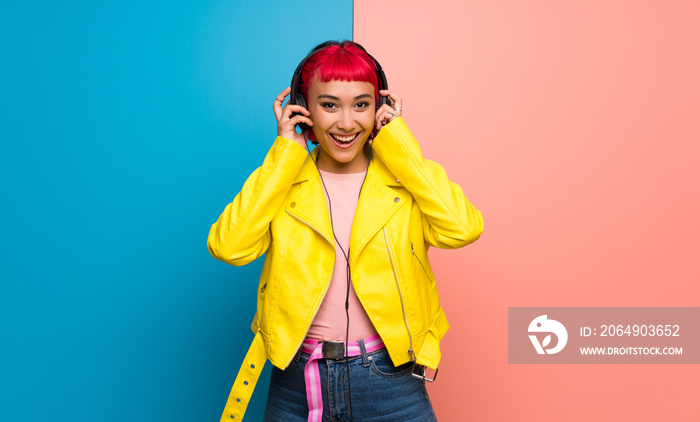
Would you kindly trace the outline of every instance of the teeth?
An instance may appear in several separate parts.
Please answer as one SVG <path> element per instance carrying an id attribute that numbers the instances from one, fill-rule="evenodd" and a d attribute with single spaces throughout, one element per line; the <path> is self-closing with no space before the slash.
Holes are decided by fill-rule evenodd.
<path id="1" fill-rule="evenodd" d="M 349 136 L 332 135 L 337 140 L 341 142 L 349 142 L 356 138 L 356 134 Z"/>

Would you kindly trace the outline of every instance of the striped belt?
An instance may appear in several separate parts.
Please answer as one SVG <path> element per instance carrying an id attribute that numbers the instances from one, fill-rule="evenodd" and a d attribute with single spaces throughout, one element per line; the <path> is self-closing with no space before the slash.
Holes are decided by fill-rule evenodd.
<path id="1" fill-rule="evenodd" d="M 350 357 L 362 355 L 362 350 L 360 342 L 348 342 L 345 349 L 346 342 L 326 342 L 310 339 L 305 339 L 301 347 L 302 351 L 311 354 L 304 371 L 308 406 L 309 410 L 308 422 L 322 422 L 323 407 L 322 394 L 319 369 L 318 364 L 318 359 L 343 359 L 344 356 Z M 376 335 L 361 341 L 364 344 L 365 352 L 370 353 L 385 347 L 379 335 Z"/>

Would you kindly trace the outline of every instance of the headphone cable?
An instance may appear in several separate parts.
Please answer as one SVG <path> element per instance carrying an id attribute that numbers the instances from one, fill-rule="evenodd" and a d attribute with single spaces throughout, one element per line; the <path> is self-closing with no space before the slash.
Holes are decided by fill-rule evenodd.
<path id="1" fill-rule="evenodd" d="M 349 261 L 349 253 L 345 252 L 334 231 L 332 205 L 330 196 L 317 163 L 314 159 L 308 146 L 308 140 L 304 132 L 304 138 L 306 142 L 307 151 L 317 170 L 324 190 L 328 199 L 328 203 L 331 226 L 334 238 L 346 261 L 346 296 L 345 300 L 346 322 L 346 332 L 344 348 L 344 359 L 347 377 L 348 395 L 348 408 L 350 421 L 354 420 L 352 414 L 351 384 L 349 366 L 349 360 L 347 354 L 349 339 L 349 296 L 351 284 L 351 271 Z M 366 180 L 368 171 L 373 155 L 372 143 L 369 142 L 370 149 L 368 162 L 364 177 L 358 193 L 358 200 Z"/>

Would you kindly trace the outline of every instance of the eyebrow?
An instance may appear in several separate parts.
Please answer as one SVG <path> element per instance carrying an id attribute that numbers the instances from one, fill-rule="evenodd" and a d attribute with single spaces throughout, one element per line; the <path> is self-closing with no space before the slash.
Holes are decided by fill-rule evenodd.
<path id="1" fill-rule="evenodd" d="M 330 95 L 326 94 L 322 94 L 318 96 L 318 99 L 324 98 L 333 100 L 338 101 L 340 101 L 340 98 Z M 356 96 L 353 101 L 354 101 L 365 98 L 372 98 L 371 94 L 366 93 Z"/>

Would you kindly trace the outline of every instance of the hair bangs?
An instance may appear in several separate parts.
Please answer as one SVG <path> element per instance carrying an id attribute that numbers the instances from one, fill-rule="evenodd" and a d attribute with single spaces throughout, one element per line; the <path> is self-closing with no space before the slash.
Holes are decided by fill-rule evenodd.
<path id="1" fill-rule="evenodd" d="M 314 75 L 316 80 L 323 82 L 328 82 L 333 80 L 369 82 L 376 86 L 377 76 L 372 64 L 371 68 L 368 63 L 356 56 L 348 54 L 338 54 L 330 57 L 324 63 L 320 63 Z"/>
<path id="2" fill-rule="evenodd" d="M 375 89 L 375 99 L 378 103 L 379 97 L 377 73 L 374 62 L 366 53 L 351 43 L 345 43 L 338 45 L 331 45 L 321 50 L 312 56 L 304 66 L 302 73 L 302 92 L 308 103 L 308 93 L 312 83 L 317 81 L 324 82 L 329 82 L 334 80 L 367 82 L 372 83 Z"/>

